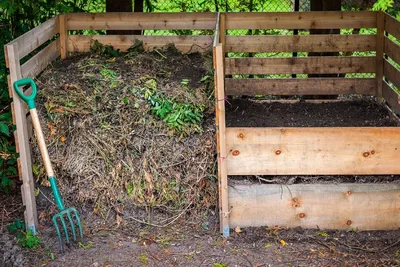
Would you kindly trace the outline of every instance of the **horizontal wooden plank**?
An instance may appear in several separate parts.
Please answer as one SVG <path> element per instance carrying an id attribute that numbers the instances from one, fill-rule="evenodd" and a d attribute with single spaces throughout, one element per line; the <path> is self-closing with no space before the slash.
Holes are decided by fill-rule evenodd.
<path id="1" fill-rule="evenodd" d="M 57 39 L 48 45 L 33 57 L 26 62 L 21 66 L 21 74 L 23 78 L 29 77 L 34 78 L 44 70 L 48 65 L 50 63 L 60 56 L 60 41 L 58 37 Z"/>
<path id="2" fill-rule="evenodd" d="M 365 127 L 361 128 L 357 127 L 338 128 L 326 127 L 318 127 L 314 128 L 226 128 L 227 157 L 228 175 L 347 175 L 400 174 L 400 165 L 397 161 L 400 157 L 400 128 L 392 127 Z"/>
<path id="3" fill-rule="evenodd" d="M 400 70 L 398 69 L 388 61 L 386 60 L 384 60 L 384 76 L 392 83 L 398 88 L 400 89 Z"/>
<path id="4" fill-rule="evenodd" d="M 112 45 L 115 49 L 119 49 L 122 51 L 127 51 L 134 43 L 136 38 L 143 41 L 144 48 L 147 50 L 151 50 L 157 47 L 163 47 L 169 44 L 174 43 L 177 49 L 185 53 L 192 52 L 204 52 L 212 49 L 213 36 L 209 36 L 205 35 L 201 36 L 151 36 L 129 35 L 68 35 L 68 51 L 73 52 L 89 52 L 92 40 L 96 40 L 105 45 Z"/>
<path id="5" fill-rule="evenodd" d="M 373 78 L 316 78 L 282 79 L 257 79 L 247 78 L 240 79 L 230 78 L 226 78 L 225 85 L 226 95 L 328 95 L 351 94 L 364 94 L 371 95 L 375 94 L 376 80 Z"/>
<path id="6" fill-rule="evenodd" d="M 247 12 L 227 13 L 226 16 L 227 21 L 226 24 L 227 29 L 329 29 L 352 28 L 376 28 L 376 12 L 356 12 L 334 11 L 315 11 L 313 12 Z"/>
<path id="7" fill-rule="evenodd" d="M 389 38 L 385 37 L 384 46 L 384 53 L 389 57 L 395 61 L 396 63 L 400 64 L 400 46 L 395 43 L 391 40 Z"/>
<path id="8" fill-rule="evenodd" d="M 399 41 L 400 39 L 400 21 L 386 13 L 385 14 L 385 31 L 397 38 Z"/>
<path id="9" fill-rule="evenodd" d="M 400 185 L 396 184 L 310 184 L 276 185 L 255 184 L 253 185 L 235 185 L 229 187 L 230 224 L 232 228 L 237 226 L 242 227 L 278 226 L 329 229 L 337 229 L 344 230 L 348 229 L 369 230 L 389 230 L 398 229 L 398 223 L 400 219 Z"/>
<path id="10" fill-rule="evenodd" d="M 215 30 L 215 28 L 217 17 L 217 13 L 205 12 L 204 13 L 198 12 L 194 13 L 186 12 L 173 13 L 175 12 L 161 13 L 162 12 L 142 13 L 119 12 L 117 13 L 75 13 L 67 14 L 67 28 L 70 30 L 184 30 L 188 29 Z"/>
<path id="11" fill-rule="evenodd" d="M 376 70 L 376 57 L 367 57 L 345 56 L 331 57 L 328 56 L 324 57 L 309 57 L 287 58 L 225 58 L 225 75 L 238 74 L 311 74 L 334 73 L 374 73 Z"/>
<path id="12" fill-rule="evenodd" d="M 59 33 L 58 24 L 58 16 L 50 19 L 29 31 L 15 39 L 8 44 L 18 43 L 18 48 L 19 58 L 21 59 L 43 44 L 51 38 L 56 34 Z"/>
<path id="13" fill-rule="evenodd" d="M 387 102 L 390 106 L 392 108 L 396 110 L 399 115 L 400 113 L 400 97 L 399 93 L 395 92 L 384 80 L 383 82 L 383 87 L 382 89 L 383 97 Z"/>
<path id="14" fill-rule="evenodd" d="M 376 47 L 376 35 L 300 35 L 294 36 L 286 35 L 271 35 L 267 36 L 226 36 L 226 52 L 342 52 L 365 51 L 375 51 Z"/>

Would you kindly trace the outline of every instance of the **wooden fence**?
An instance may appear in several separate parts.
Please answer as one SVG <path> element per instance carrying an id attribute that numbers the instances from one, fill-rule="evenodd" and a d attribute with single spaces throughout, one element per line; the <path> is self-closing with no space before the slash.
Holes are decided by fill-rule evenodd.
<path id="1" fill-rule="evenodd" d="M 400 48 L 392 39 L 400 40 L 400 22 L 381 12 L 299 12 L 289 13 L 146 13 L 69 14 L 60 15 L 42 24 L 6 45 L 5 50 L 7 65 L 10 69 L 9 84 L 14 123 L 17 127 L 15 135 L 19 155 L 18 164 L 19 174 L 22 181 L 23 202 L 26 207 L 25 220 L 29 229 L 35 230 L 38 226 L 35 202 L 31 157 L 31 150 L 29 144 L 32 128 L 25 104 L 17 97 L 11 85 L 20 78 L 37 76 L 53 61 L 60 56 L 64 60 L 70 52 L 88 52 L 94 39 L 125 52 L 137 39 L 142 40 L 145 48 L 150 49 L 174 43 L 179 50 L 187 52 L 214 50 L 217 141 L 221 230 L 225 236 L 229 236 L 229 228 L 239 226 L 281 225 L 343 229 L 351 228 L 368 229 L 393 229 L 398 227 L 400 203 L 400 186 L 376 184 L 308 185 L 276 185 L 228 186 L 228 175 L 389 174 L 400 174 L 400 165 L 395 163 L 400 155 L 400 129 L 387 127 L 377 128 L 227 128 L 225 121 L 225 100 L 228 95 L 316 95 L 361 94 L 383 96 L 391 108 L 400 112 L 400 97 L 393 87 L 400 88 L 400 73 L 393 63 L 400 63 Z M 228 29 L 339 29 L 343 28 L 377 28 L 377 34 L 361 35 L 338 35 L 332 34 L 285 36 L 227 36 Z M 216 34 L 191 36 L 181 35 L 168 36 L 128 35 L 89 35 L 71 34 L 80 30 L 205 30 Z M 265 52 L 344 52 L 348 56 L 317 56 L 290 58 L 279 57 L 269 58 L 244 57 L 234 58 L 228 55 L 236 52 L 260 53 Z M 337 74 L 337 77 L 285 78 L 265 78 L 272 74 Z M 345 78 L 346 73 L 372 73 L 374 78 Z M 349 56 L 352 51 L 375 52 L 369 56 Z M 21 58 L 33 55 L 29 60 L 21 65 Z"/>

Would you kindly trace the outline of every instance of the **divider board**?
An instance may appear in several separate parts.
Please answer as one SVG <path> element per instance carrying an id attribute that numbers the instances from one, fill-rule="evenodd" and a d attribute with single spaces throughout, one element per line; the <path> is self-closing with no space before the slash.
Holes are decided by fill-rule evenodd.
<path id="1" fill-rule="evenodd" d="M 400 70 L 399 70 L 387 60 L 384 60 L 383 65 L 384 63 L 384 76 L 398 88 L 400 89 Z"/>
<path id="2" fill-rule="evenodd" d="M 225 75 L 237 74 L 241 74 L 245 75 L 250 74 L 317 74 L 340 73 L 374 73 L 376 70 L 376 58 L 372 56 L 326 56 L 322 57 L 309 57 L 287 58 L 225 58 Z"/>
<path id="3" fill-rule="evenodd" d="M 292 185 L 262 184 L 236 185 L 229 187 L 230 224 L 232 228 L 237 226 L 242 227 L 279 226 L 327 229 L 337 229 L 344 230 L 348 229 L 367 230 L 394 230 L 399 228 L 400 216 L 400 185 L 396 184 L 296 184 Z"/>
<path id="4" fill-rule="evenodd" d="M 48 45 L 34 56 L 26 62 L 21 66 L 21 74 L 23 78 L 29 77 L 34 78 L 38 75 L 52 62 L 60 56 L 60 38 L 58 38 Z"/>
<path id="5" fill-rule="evenodd" d="M 383 82 L 383 86 L 382 90 L 383 94 L 383 97 L 391 107 L 392 108 L 396 110 L 399 115 L 400 113 L 400 95 L 384 81 Z"/>
<path id="6" fill-rule="evenodd" d="M 226 28 L 229 29 L 329 29 L 352 28 L 376 28 L 376 12 L 365 11 L 359 12 L 337 11 L 313 11 L 309 12 L 232 12 L 226 13 Z"/>
<path id="7" fill-rule="evenodd" d="M 400 174 L 400 127 L 311 127 L 307 128 L 226 128 L 227 163 L 228 175 L 363 175 L 386 174 Z"/>
<path id="8" fill-rule="evenodd" d="M 400 40 L 400 21 L 389 15 L 390 14 L 385 13 L 385 31 L 392 35 L 398 39 Z"/>
<path id="9" fill-rule="evenodd" d="M 105 45 L 112 45 L 116 49 L 120 49 L 120 51 L 125 52 L 133 45 L 136 39 L 143 41 L 143 45 L 146 50 L 151 50 L 155 48 L 165 47 L 169 44 L 173 43 L 177 49 L 184 53 L 193 52 L 204 52 L 212 49 L 213 36 L 204 35 L 202 36 L 154 36 L 132 35 L 68 35 L 68 52 L 88 52 L 93 41 L 96 40 Z"/>
<path id="10" fill-rule="evenodd" d="M 225 78 L 226 95 L 231 95 L 328 95 L 351 94 L 362 94 L 371 95 L 375 94 L 376 80 L 375 78 L 318 78 L 278 79 L 256 78 Z"/>
<path id="11" fill-rule="evenodd" d="M 74 13 L 66 14 L 67 18 L 67 26 L 68 30 L 180 30 L 195 29 L 204 30 L 208 29 L 214 31 L 217 18 L 217 13 L 211 12 L 185 12 L 187 13 L 180 12 L 176 13 L 172 12 L 154 12 L 149 13 L 127 12 L 120 12 L 116 13 Z"/>
<path id="12" fill-rule="evenodd" d="M 50 19 L 29 31 L 8 43 L 7 45 L 12 45 L 10 44 L 18 43 L 18 54 L 20 59 L 21 59 L 43 44 L 51 38 L 56 34 L 59 33 L 58 24 L 58 16 L 57 16 Z"/>
<path id="13" fill-rule="evenodd" d="M 226 36 L 226 52 L 342 52 L 365 51 L 375 51 L 376 47 L 376 35 L 331 35 L 304 35 L 288 36 L 279 35 L 257 36 Z"/>
<path id="14" fill-rule="evenodd" d="M 385 37 L 384 42 L 384 53 L 389 57 L 394 60 L 397 64 L 400 64 L 400 46 L 395 43 L 391 40 L 389 38 Z"/>

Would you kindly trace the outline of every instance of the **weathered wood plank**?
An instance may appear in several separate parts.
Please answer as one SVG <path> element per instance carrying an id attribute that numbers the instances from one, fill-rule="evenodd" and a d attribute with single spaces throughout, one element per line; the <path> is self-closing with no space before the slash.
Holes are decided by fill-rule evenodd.
<path id="1" fill-rule="evenodd" d="M 216 117 L 218 152 L 219 195 L 220 211 L 220 231 L 225 237 L 229 236 L 229 217 L 228 194 L 228 186 L 227 167 L 226 160 L 227 154 L 225 134 L 226 125 L 225 118 L 225 97 L 224 74 L 224 54 L 222 44 L 218 44 L 214 49 L 215 51 L 216 67 L 215 71 L 216 79 L 215 90 L 216 88 Z"/>
<path id="2" fill-rule="evenodd" d="M 236 185 L 229 188 L 229 203 L 231 207 L 230 221 L 232 227 L 240 226 L 241 227 L 279 226 L 328 229 L 387 230 L 397 230 L 400 219 L 400 185 L 394 184 L 297 184 L 284 186 L 275 184 L 267 185 L 256 185 Z"/>
<path id="3" fill-rule="evenodd" d="M 377 13 L 377 31 L 376 38 L 377 40 L 376 49 L 376 96 L 379 98 L 383 97 L 382 96 L 382 91 L 383 75 L 383 71 L 384 49 L 384 38 L 385 16 L 384 12 L 380 11 L 378 12 Z"/>
<path id="4" fill-rule="evenodd" d="M 24 182 L 21 188 L 23 195 L 24 203 L 26 208 L 25 213 L 25 220 L 27 229 L 31 229 L 35 234 L 39 226 L 38 222 L 35 197 L 34 188 L 34 182 L 32 170 L 31 152 L 30 150 L 26 118 L 26 105 L 18 96 L 14 90 L 12 90 L 13 94 L 13 107 L 16 124 L 17 134 L 19 142 L 18 146 L 20 162 L 20 173 L 19 171 L 20 179 Z M 19 53 L 18 42 L 14 42 L 13 44 L 7 46 L 7 53 L 8 53 L 11 84 L 22 78 L 21 74 Z"/>
<path id="5" fill-rule="evenodd" d="M 240 12 L 236 13 L 232 12 L 226 13 L 227 19 L 227 29 L 328 29 L 351 28 L 376 28 L 376 12 L 353 12 L 331 11 L 317 11 L 315 12 L 253 12 Z"/>
<path id="6" fill-rule="evenodd" d="M 397 38 L 399 41 L 400 39 L 400 21 L 386 13 L 385 14 L 385 31 Z"/>
<path id="7" fill-rule="evenodd" d="M 288 74 L 312 74 L 335 73 L 374 73 L 376 70 L 376 57 L 359 57 L 355 56 L 345 57 L 347 56 L 327 57 L 310 57 L 288 58 L 225 58 L 225 74 Z"/>
<path id="8" fill-rule="evenodd" d="M 90 46 L 93 41 L 91 40 L 97 40 L 101 43 L 107 45 L 112 45 L 115 49 L 119 49 L 124 52 L 128 50 L 134 43 L 136 39 L 143 41 L 143 45 L 146 50 L 151 50 L 158 47 L 164 47 L 169 44 L 173 43 L 177 49 L 184 53 L 193 52 L 202 52 L 211 50 L 214 37 L 205 35 L 203 36 L 157 36 L 123 35 L 68 35 L 68 51 L 79 52 L 86 52 L 90 51 Z"/>
<path id="9" fill-rule="evenodd" d="M 384 53 L 389 57 L 395 61 L 396 63 L 400 64 L 400 46 L 395 43 L 391 40 L 389 38 L 385 37 L 384 48 Z"/>
<path id="10" fill-rule="evenodd" d="M 400 97 L 399 93 L 395 92 L 384 80 L 383 85 L 383 97 L 391 107 L 392 108 L 396 110 L 399 115 L 400 113 Z"/>
<path id="11" fill-rule="evenodd" d="M 282 36 L 271 35 L 269 36 L 226 36 L 226 52 L 342 52 L 365 51 L 375 51 L 376 47 L 376 35 L 312 35 Z"/>
<path id="12" fill-rule="evenodd" d="M 400 165 L 398 161 L 400 154 L 400 128 L 392 127 L 373 128 L 369 127 L 358 128 L 352 127 L 340 128 L 321 127 L 317 128 L 226 128 L 226 140 L 228 152 L 227 163 L 228 175 L 347 175 L 400 174 Z"/>
<path id="13" fill-rule="evenodd" d="M 29 77 L 34 78 L 44 70 L 48 65 L 50 63 L 56 59 L 60 56 L 60 39 L 58 38 L 51 43 L 26 62 L 21 66 L 21 74 L 23 78 Z"/>
<path id="14" fill-rule="evenodd" d="M 324 78 L 278 79 L 250 79 L 242 78 L 240 79 L 232 78 L 225 79 L 226 95 L 328 95 L 351 94 L 358 94 L 375 95 L 375 90 L 376 82 L 374 78 Z"/>
<path id="15" fill-rule="evenodd" d="M 59 15 L 59 20 L 60 44 L 61 59 L 66 59 L 68 55 L 68 34 L 66 22 L 66 16 L 64 15 Z"/>
<path id="16" fill-rule="evenodd" d="M 58 20 L 58 16 L 50 19 L 29 31 L 10 42 L 9 45 L 13 44 L 18 43 L 18 49 L 19 49 L 18 53 L 20 60 L 24 57 L 54 36 L 55 34 L 59 33 Z"/>
<path id="17" fill-rule="evenodd" d="M 398 88 L 400 89 L 400 71 L 388 61 L 386 60 L 384 60 L 384 71 L 383 73 L 386 78 Z"/>
<path id="18" fill-rule="evenodd" d="M 67 14 L 67 28 L 70 30 L 177 30 L 198 29 L 205 30 L 207 29 L 214 30 L 217 18 L 217 14 L 213 12 L 205 13 L 198 12 L 176 13 L 170 12 L 164 13 L 160 12 L 148 13 L 139 13 L 119 12 L 117 13 L 75 13 Z"/>

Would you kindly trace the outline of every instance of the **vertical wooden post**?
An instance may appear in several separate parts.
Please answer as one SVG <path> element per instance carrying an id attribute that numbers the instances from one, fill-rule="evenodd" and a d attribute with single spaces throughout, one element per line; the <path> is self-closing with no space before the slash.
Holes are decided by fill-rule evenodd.
<path id="1" fill-rule="evenodd" d="M 220 15 L 219 30 L 219 34 L 220 36 L 219 41 L 222 45 L 223 52 L 224 50 L 225 52 L 226 36 L 226 13 L 221 13 Z"/>
<path id="2" fill-rule="evenodd" d="M 382 98 L 383 75 L 384 51 L 384 34 L 385 28 L 384 30 L 385 20 L 385 13 L 381 11 L 377 12 L 377 38 L 376 43 L 377 41 L 376 50 L 376 95 L 380 101 Z"/>
<path id="3" fill-rule="evenodd" d="M 66 59 L 68 55 L 68 36 L 66 19 L 66 15 L 62 14 L 60 15 L 59 16 L 59 23 L 60 41 L 60 45 L 61 57 L 62 59 Z"/>
<path id="4" fill-rule="evenodd" d="M 224 72 L 224 54 L 222 44 L 215 45 L 216 73 L 216 81 L 215 86 L 216 94 L 216 114 L 217 136 L 218 150 L 217 148 L 218 160 L 219 201 L 220 207 L 220 229 L 225 237 L 229 236 L 229 214 L 228 191 L 228 182 L 226 160 L 227 155 L 225 133 L 226 126 L 225 119 L 225 100 L 224 79 L 225 81 Z"/>
<path id="5" fill-rule="evenodd" d="M 27 230 L 31 230 L 36 234 L 38 227 L 38 222 L 34 189 L 34 182 L 32 170 L 31 153 L 29 142 L 28 131 L 26 117 L 27 110 L 26 105 L 17 95 L 14 89 L 10 88 L 13 95 L 13 110 L 17 131 L 16 135 L 18 141 L 16 145 L 18 146 L 19 156 L 18 162 L 19 166 L 19 172 L 20 180 L 24 181 L 21 188 L 23 203 L 26 208 L 24 213 Z M 7 46 L 7 52 L 6 56 L 9 64 L 10 76 L 10 82 L 9 86 L 13 86 L 14 82 L 21 78 L 20 60 L 18 50 L 18 42 Z"/>

